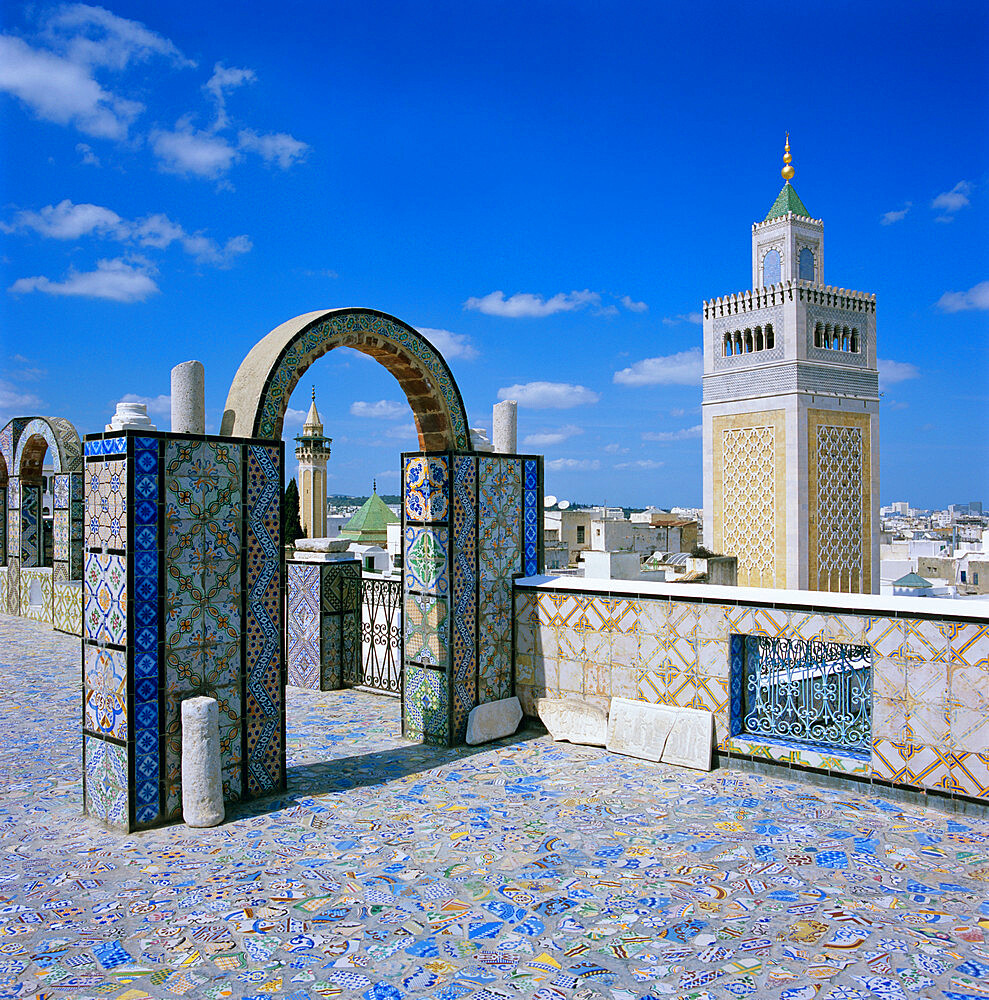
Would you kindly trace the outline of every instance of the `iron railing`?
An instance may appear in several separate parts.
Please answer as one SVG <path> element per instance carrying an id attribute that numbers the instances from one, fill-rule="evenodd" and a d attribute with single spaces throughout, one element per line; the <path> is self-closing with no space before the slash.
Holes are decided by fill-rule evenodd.
<path id="1" fill-rule="evenodd" d="M 742 731 L 753 735 L 813 744 L 853 752 L 868 752 L 871 746 L 872 667 L 870 648 L 819 639 L 789 639 L 755 635 L 744 636 L 743 701 Z"/>
<path id="2" fill-rule="evenodd" d="M 364 574 L 362 581 L 361 639 L 362 643 L 362 675 L 357 683 L 362 687 L 383 693 L 397 696 L 401 694 L 402 642 L 401 612 L 402 584 L 400 579 L 379 578 Z"/>

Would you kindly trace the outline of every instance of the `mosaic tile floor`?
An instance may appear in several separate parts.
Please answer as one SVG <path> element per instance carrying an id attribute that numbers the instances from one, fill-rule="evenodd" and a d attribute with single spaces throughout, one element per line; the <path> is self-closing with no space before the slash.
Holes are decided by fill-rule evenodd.
<path id="1" fill-rule="evenodd" d="M 534 737 L 462 754 L 421 748 L 400 739 L 398 702 L 365 694 L 290 691 L 289 794 L 239 811 L 218 829 L 195 831 L 180 826 L 129 836 L 108 834 L 80 818 L 78 640 L 24 620 L 0 616 L 0 997 L 90 998 L 363 997 L 372 1000 L 493 1000 L 497 998 L 761 998 L 837 1000 L 989 997 L 989 822 L 893 804 L 882 799 L 737 772 L 701 775 Z"/>

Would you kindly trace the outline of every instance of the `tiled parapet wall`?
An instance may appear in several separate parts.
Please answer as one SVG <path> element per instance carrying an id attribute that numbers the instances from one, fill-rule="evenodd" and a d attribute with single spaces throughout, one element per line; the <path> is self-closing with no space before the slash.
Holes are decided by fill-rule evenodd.
<path id="1" fill-rule="evenodd" d="M 534 578 L 515 581 L 515 689 L 527 714 L 535 715 L 537 697 L 580 697 L 606 710 L 613 696 L 712 710 L 718 746 L 722 754 L 775 760 L 816 770 L 855 775 L 878 782 L 989 801 L 989 627 L 986 603 L 906 598 L 563 578 Z M 872 666 L 871 751 L 863 755 L 796 741 L 763 739 L 737 732 L 741 705 L 733 702 L 732 636 L 758 635 L 791 640 L 818 638 L 867 647 Z"/>
<path id="2" fill-rule="evenodd" d="M 53 570 L 49 568 L 30 567 L 21 569 L 19 578 L 20 588 L 20 615 L 33 620 L 53 624 Z"/>
<path id="3" fill-rule="evenodd" d="M 542 459 L 537 456 L 445 452 L 403 455 L 404 502 L 403 507 L 404 562 L 403 575 L 404 664 L 403 723 L 405 735 L 438 745 L 456 745 L 464 742 L 468 715 L 475 706 L 511 696 L 513 688 L 511 647 L 512 635 L 511 580 L 516 576 L 537 572 L 542 567 Z"/>
<path id="4" fill-rule="evenodd" d="M 286 645 L 289 684 L 313 690 L 334 690 L 358 683 L 360 675 L 361 583 L 361 565 L 358 559 L 346 559 L 320 563 L 300 561 L 287 561 L 288 612 Z"/>
<path id="5" fill-rule="evenodd" d="M 269 442 L 129 431 L 88 438 L 85 443 L 85 570 L 83 582 L 83 666 L 84 804 L 90 817 L 129 830 L 181 817 L 181 701 L 205 693 L 220 703 L 221 760 L 225 801 L 264 795 L 284 787 L 284 699 L 280 511 L 283 470 L 282 445 Z"/>
<path id="6" fill-rule="evenodd" d="M 54 586 L 53 625 L 54 629 L 77 636 L 82 636 L 83 625 L 82 604 L 82 581 L 55 582 Z"/>

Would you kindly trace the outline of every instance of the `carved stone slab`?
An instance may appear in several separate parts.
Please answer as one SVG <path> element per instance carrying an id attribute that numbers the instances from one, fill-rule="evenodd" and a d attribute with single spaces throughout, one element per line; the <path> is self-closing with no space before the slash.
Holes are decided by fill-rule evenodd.
<path id="1" fill-rule="evenodd" d="M 707 711 L 664 705 L 659 705 L 615 697 L 611 702 L 606 746 L 609 751 L 639 758 L 707 770 L 711 770 L 711 753 L 713 733 L 713 714 Z"/>
<path id="2" fill-rule="evenodd" d="M 517 697 L 505 699 L 477 706 L 469 712 L 466 736 L 467 745 L 476 745 L 511 735 L 516 731 L 523 715 L 521 705 Z"/>
<path id="3" fill-rule="evenodd" d="M 608 719 L 607 713 L 589 703 L 576 699 L 539 698 L 537 702 L 537 713 L 555 741 L 563 740 L 578 744 L 598 746 L 605 746 L 607 741 Z"/>

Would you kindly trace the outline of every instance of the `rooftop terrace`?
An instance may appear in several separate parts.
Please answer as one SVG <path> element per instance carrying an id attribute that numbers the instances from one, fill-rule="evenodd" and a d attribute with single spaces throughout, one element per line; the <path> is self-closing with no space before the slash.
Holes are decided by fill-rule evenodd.
<path id="1" fill-rule="evenodd" d="M 79 741 L 79 640 L 21 618 L 0 618 L 0 997 L 139 998 L 150 997 L 341 997 L 490 1000 L 500 997 L 729 1000 L 742 997 L 833 1000 L 989 996 L 989 821 L 894 803 L 863 785 L 861 793 L 729 769 L 704 774 L 631 759 L 529 733 L 489 746 L 448 751 L 423 748 L 401 739 L 398 701 L 361 693 L 288 691 L 288 794 L 236 809 L 219 828 L 195 831 L 180 825 L 130 835 L 110 833 L 81 817 Z"/>

